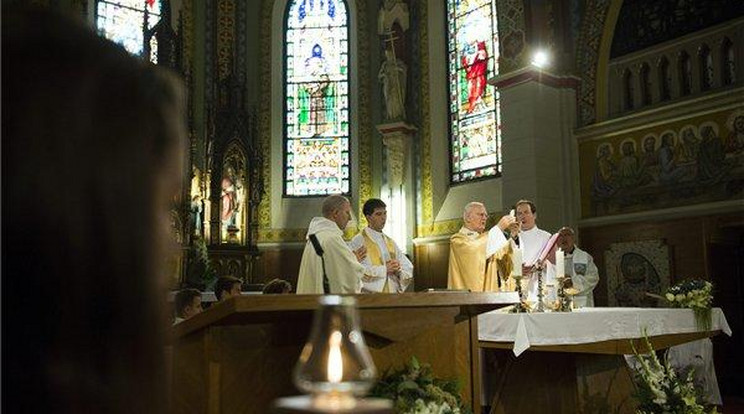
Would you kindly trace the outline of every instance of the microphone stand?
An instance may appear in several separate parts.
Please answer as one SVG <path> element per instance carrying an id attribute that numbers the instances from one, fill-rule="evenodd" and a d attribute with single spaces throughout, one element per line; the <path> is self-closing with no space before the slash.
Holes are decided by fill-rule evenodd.
<path id="1" fill-rule="evenodd" d="M 323 290 L 324 294 L 330 294 L 330 289 L 329 282 L 326 271 L 324 260 L 324 252 L 320 243 L 315 234 L 309 235 L 309 239 L 316 253 L 321 259 L 322 268 L 323 276 Z"/>

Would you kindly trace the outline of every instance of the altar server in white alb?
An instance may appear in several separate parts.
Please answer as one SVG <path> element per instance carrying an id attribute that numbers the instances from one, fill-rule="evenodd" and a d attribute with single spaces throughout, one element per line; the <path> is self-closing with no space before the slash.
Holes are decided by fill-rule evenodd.
<path id="1" fill-rule="evenodd" d="M 364 250 L 352 251 L 343 238 L 343 232 L 351 218 L 351 204 L 345 197 L 338 195 L 331 195 L 324 200 L 322 208 L 323 217 L 315 217 L 311 220 L 308 231 L 308 238 L 301 261 L 297 285 L 297 294 L 323 294 L 323 268 L 321 259 L 317 254 L 310 240 L 310 235 L 315 235 L 324 253 L 325 270 L 328 277 L 330 292 L 335 294 L 350 293 L 361 293 L 362 279 L 366 269 L 360 262 L 364 257 Z"/>
<path id="2" fill-rule="evenodd" d="M 594 302 L 593 291 L 599 280 L 599 276 L 598 269 L 593 260 L 592 256 L 575 245 L 575 234 L 574 230 L 568 227 L 563 227 L 559 232 L 559 237 L 557 242 L 558 246 L 564 253 L 564 260 L 565 276 L 570 279 L 567 286 L 575 288 L 579 293 L 573 297 L 575 307 L 594 307 Z M 555 280 L 555 266 L 550 265 L 548 273 L 548 280 Z"/>
<path id="3" fill-rule="evenodd" d="M 362 292 L 403 293 L 413 280 L 413 265 L 398 246 L 393 239 L 386 235 L 382 231 L 386 223 L 387 215 L 386 205 L 382 200 L 373 198 L 366 201 L 363 207 L 363 213 L 369 225 L 358 233 L 349 243 L 351 249 L 357 250 L 362 247 L 366 248 L 366 256 L 361 262 L 366 270 L 363 279 Z"/>
<path id="4" fill-rule="evenodd" d="M 551 234 L 546 231 L 539 229 L 536 224 L 537 216 L 537 209 L 534 203 L 524 199 L 517 202 L 514 208 L 516 212 L 517 221 L 521 224 L 518 236 L 519 246 L 522 251 L 523 263 L 523 274 L 525 279 L 522 281 L 522 285 L 527 295 L 527 299 L 531 301 L 537 301 L 537 272 L 533 272 L 532 264 L 534 265 L 542 249 L 551 237 Z"/>

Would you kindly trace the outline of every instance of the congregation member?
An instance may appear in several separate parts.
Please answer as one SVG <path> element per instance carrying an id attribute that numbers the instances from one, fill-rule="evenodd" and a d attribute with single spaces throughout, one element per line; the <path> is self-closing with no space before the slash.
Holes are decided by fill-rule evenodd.
<path id="1" fill-rule="evenodd" d="M 292 284 L 285 280 L 276 278 L 267 283 L 262 290 L 262 294 L 290 294 L 292 291 Z"/>
<path id="2" fill-rule="evenodd" d="M 450 246 L 447 289 L 467 289 L 473 292 L 490 291 L 497 291 L 498 270 L 508 273 L 513 244 L 502 233 L 508 229 L 515 230 L 515 218 L 510 215 L 503 216 L 491 232 L 485 233 L 488 216 L 485 206 L 479 202 L 469 202 L 463 210 L 463 227 L 450 238 Z M 500 266 L 496 262 L 504 262 L 507 266 Z"/>
<path id="3" fill-rule="evenodd" d="M 383 233 L 383 229 L 386 223 L 387 215 L 386 205 L 382 200 L 374 198 L 366 201 L 363 207 L 363 214 L 369 224 L 353 238 L 349 244 L 352 249 L 357 249 L 364 246 L 366 250 L 366 257 L 360 262 L 366 267 L 366 273 L 363 279 L 362 292 L 403 293 L 413 280 L 413 265 L 397 245 L 393 239 Z"/>
<path id="4" fill-rule="evenodd" d="M 232 297 L 237 297 L 241 295 L 242 287 L 242 282 L 240 279 L 230 276 L 224 276 L 219 278 L 216 282 L 214 287 L 214 291 L 217 301 L 220 302 L 228 299 Z"/>
<path id="5" fill-rule="evenodd" d="M 189 288 L 180 291 L 176 294 L 174 302 L 175 308 L 175 316 L 174 325 L 190 318 L 202 312 L 201 294 L 200 290 Z"/>
<path id="6" fill-rule="evenodd" d="M 165 300 L 165 259 L 176 252 L 168 249 L 168 218 L 173 196 L 179 193 L 186 145 L 183 91 L 175 76 L 128 53 L 84 24 L 47 11 L 6 10 L 4 3 L 2 23 L 2 203 L 3 363 L 2 411 L 24 413 L 168 413 L 164 353 L 166 329 L 170 323 Z"/>
<path id="7" fill-rule="evenodd" d="M 362 288 L 362 279 L 365 274 L 365 268 L 360 262 L 364 260 L 366 253 L 364 247 L 353 251 L 343 239 L 343 231 L 351 219 L 351 206 L 349 201 L 346 197 L 339 195 L 330 195 L 324 201 L 322 207 L 322 217 L 314 217 L 309 225 L 306 244 L 302 257 L 298 276 L 297 289 L 297 294 L 324 294 L 324 271 L 327 276 L 328 288 L 328 293 L 338 294 L 349 293 L 360 293 Z M 314 236 L 323 252 L 322 260 L 314 246 L 310 236 Z"/>
<path id="8" fill-rule="evenodd" d="M 557 245 L 564 253 L 564 260 L 565 270 L 564 274 L 567 278 L 565 287 L 572 287 L 579 292 L 573 298 L 574 305 L 577 307 L 594 307 L 594 300 L 593 291 L 597 285 L 599 280 L 599 272 L 591 255 L 576 246 L 575 241 L 575 234 L 574 230 L 568 227 L 563 227 L 559 232 L 559 236 L 557 241 Z M 551 265 L 548 272 L 548 280 L 555 280 L 555 267 Z"/>
<path id="9" fill-rule="evenodd" d="M 516 218 L 520 225 L 520 231 L 518 237 L 519 246 L 522 251 L 523 263 L 523 277 L 522 286 L 528 300 L 533 302 L 537 300 L 537 272 L 534 272 L 534 266 L 541 251 L 551 237 L 550 233 L 538 228 L 537 223 L 537 209 L 534 203 L 528 200 L 523 199 L 518 201 L 515 205 Z"/>

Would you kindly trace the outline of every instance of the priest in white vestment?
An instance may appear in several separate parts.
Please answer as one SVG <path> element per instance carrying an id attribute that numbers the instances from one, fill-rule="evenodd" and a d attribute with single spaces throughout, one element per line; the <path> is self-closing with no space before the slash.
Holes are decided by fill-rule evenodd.
<path id="1" fill-rule="evenodd" d="M 343 230 L 351 219 L 351 205 L 345 197 L 338 195 L 332 195 L 323 200 L 323 217 L 314 217 L 310 223 L 307 236 L 308 240 L 304 249 L 298 277 L 297 288 L 297 294 L 323 294 L 323 265 L 310 240 L 310 235 L 315 235 L 324 252 L 323 256 L 330 289 L 329 293 L 335 294 L 352 293 L 360 293 L 365 269 L 360 262 L 363 257 L 363 249 L 355 253 L 343 239 Z"/>
<path id="2" fill-rule="evenodd" d="M 574 305 L 577 307 L 594 307 L 594 301 L 593 290 L 597 286 L 599 279 L 599 274 L 598 269 L 593 260 L 592 256 L 575 245 L 575 232 L 570 227 L 563 227 L 559 232 L 559 237 L 557 243 L 558 247 L 564 252 L 564 275 L 571 280 L 567 286 L 575 288 L 578 292 L 573 298 Z M 552 264 L 548 266 L 548 275 L 547 280 L 553 282 L 555 279 L 556 268 Z"/>
<path id="3" fill-rule="evenodd" d="M 370 199 L 363 205 L 363 213 L 369 225 L 361 231 L 349 242 L 349 246 L 354 250 L 364 247 L 366 251 L 366 256 L 361 262 L 366 270 L 363 280 L 362 292 L 399 293 L 404 292 L 413 280 L 413 265 L 392 238 L 386 235 L 382 231 L 386 223 L 387 214 L 386 205 L 381 199 Z"/>
<path id="4" fill-rule="evenodd" d="M 537 272 L 533 272 L 531 267 L 535 264 L 542 249 L 551 237 L 551 234 L 546 231 L 539 229 L 536 224 L 537 216 L 537 210 L 535 204 L 528 200 L 521 200 L 516 203 L 515 208 L 517 220 L 520 224 L 519 245 L 523 255 L 523 273 L 522 288 L 526 295 L 528 301 L 537 302 Z"/>

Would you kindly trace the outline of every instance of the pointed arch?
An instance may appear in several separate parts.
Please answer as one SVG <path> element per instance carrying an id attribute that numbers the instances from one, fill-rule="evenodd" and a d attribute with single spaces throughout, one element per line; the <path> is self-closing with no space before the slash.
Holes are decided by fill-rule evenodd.
<path id="1" fill-rule="evenodd" d="M 733 43 L 728 37 L 724 37 L 721 47 L 721 63 L 722 85 L 730 85 L 736 82 L 735 52 Z"/>
<path id="2" fill-rule="evenodd" d="M 677 62 L 677 66 L 679 77 L 679 90 L 681 96 L 686 96 L 691 93 L 692 71 L 692 64 L 691 59 L 689 55 L 686 51 L 683 51 L 679 54 Z"/>
<path id="3" fill-rule="evenodd" d="M 704 91 L 709 89 L 713 86 L 714 78 L 714 74 L 713 61 L 710 48 L 705 43 L 699 48 L 698 58 L 700 73 L 700 89 Z"/>
<path id="4" fill-rule="evenodd" d="M 652 88 L 650 74 L 650 68 L 648 63 L 644 62 L 641 66 L 639 72 L 639 76 L 641 92 L 641 103 L 643 106 L 652 105 Z"/>
<path id="5" fill-rule="evenodd" d="M 160 20 L 161 10 L 161 0 L 96 0 L 95 19 L 97 30 L 105 37 L 119 44 L 131 54 L 148 59 L 153 63 L 157 63 L 158 46 L 156 37 L 146 33 L 153 30 Z"/>
<path id="6" fill-rule="evenodd" d="M 659 96 L 661 101 L 665 101 L 671 99 L 671 80 L 670 65 L 669 61 L 666 56 L 662 56 L 659 61 L 658 68 Z"/>
<path id="7" fill-rule="evenodd" d="M 289 0 L 283 22 L 284 42 L 284 138 L 283 155 L 285 196 L 321 196 L 335 193 L 350 194 L 350 138 L 351 124 L 349 90 L 350 63 L 349 54 L 349 19 L 347 3 L 343 0 L 314 1 L 310 0 Z"/>

